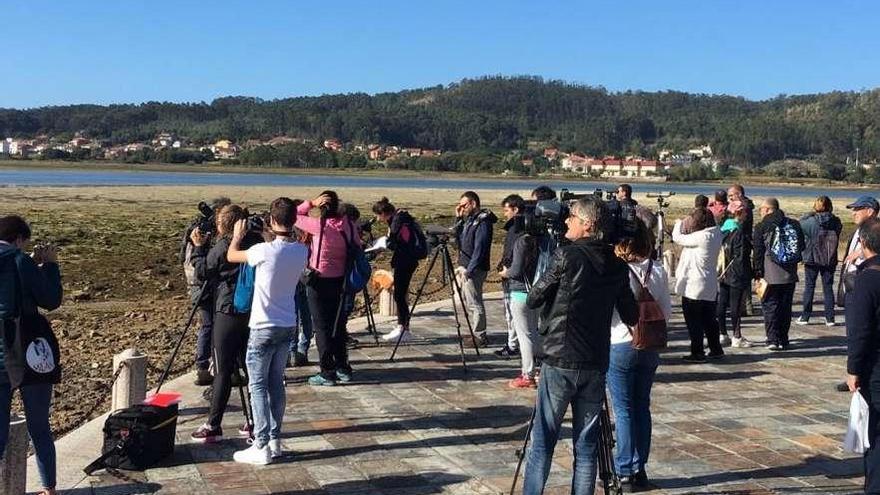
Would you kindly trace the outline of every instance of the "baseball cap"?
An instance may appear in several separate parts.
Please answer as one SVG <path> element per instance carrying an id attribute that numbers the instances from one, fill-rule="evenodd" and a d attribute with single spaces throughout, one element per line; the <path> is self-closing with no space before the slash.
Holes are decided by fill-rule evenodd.
<path id="1" fill-rule="evenodd" d="M 870 196 L 864 195 L 857 198 L 853 203 L 846 205 L 846 209 L 857 209 L 870 208 L 876 211 L 880 211 L 880 205 L 876 199 Z"/>

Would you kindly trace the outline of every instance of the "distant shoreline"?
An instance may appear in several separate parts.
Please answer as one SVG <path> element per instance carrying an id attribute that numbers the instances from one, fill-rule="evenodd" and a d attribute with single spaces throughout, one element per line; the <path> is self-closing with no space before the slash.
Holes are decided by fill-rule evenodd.
<path id="1" fill-rule="evenodd" d="M 582 182 L 586 184 L 617 183 L 646 184 L 661 190 L 665 184 L 703 185 L 720 188 L 735 183 L 741 183 L 747 186 L 788 187 L 800 187 L 818 190 L 825 189 L 871 189 L 871 185 L 843 183 L 822 179 L 803 179 L 795 181 L 786 181 L 764 176 L 754 176 L 732 177 L 720 180 L 710 181 L 678 182 L 663 182 L 634 177 L 604 177 L 596 179 L 573 175 L 509 176 L 487 173 L 422 171 L 398 169 L 364 169 L 259 167 L 239 165 L 201 164 L 161 164 L 157 163 L 131 164 L 117 162 L 89 161 L 72 162 L 48 160 L 23 160 L 7 159 L 0 161 L 0 168 L 22 168 L 110 171 L 236 174 L 264 174 L 281 175 L 369 177 L 424 178 L 428 173 L 431 179 L 440 180 L 451 180 L 474 179 L 503 182 L 530 182 L 535 184 L 546 183 Z"/>

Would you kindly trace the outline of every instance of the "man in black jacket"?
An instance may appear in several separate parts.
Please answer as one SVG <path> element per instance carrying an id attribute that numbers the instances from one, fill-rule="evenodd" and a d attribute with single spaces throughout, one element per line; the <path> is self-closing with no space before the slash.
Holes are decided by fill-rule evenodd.
<path id="1" fill-rule="evenodd" d="M 763 278 L 768 285 L 763 301 L 763 311 L 768 350 L 779 351 L 787 349 L 789 345 L 789 332 L 791 324 L 793 298 L 798 277 L 797 268 L 805 247 L 804 234 L 798 221 L 786 217 L 776 198 L 766 198 L 758 209 L 763 220 L 755 227 L 753 235 L 753 261 L 754 277 L 758 279 Z M 796 256 L 790 260 L 780 260 L 781 255 Z"/>
<path id="2" fill-rule="evenodd" d="M 864 492 L 868 494 L 880 494 L 880 367 L 877 359 L 880 354 L 880 259 L 877 255 L 880 251 L 880 221 L 870 219 L 863 223 L 858 232 L 865 261 L 858 268 L 858 272 L 854 282 L 854 289 L 848 299 L 846 309 L 847 347 L 847 384 L 851 392 L 861 392 L 870 407 L 868 436 L 870 440 L 870 446 L 864 455 L 865 483 Z"/>
<path id="3" fill-rule="evenodd" d="M 462 194 L 455 210 L 456 216 L 459 220 L 456 226 L 456 233 L 459 249 L 458 265 L 455 271 L 470 313 L 470 320 L 476 339 L 472 344 L 475 347 L 484 347 L 489 344 L 486 332 L 486 314 L 482 291 L 490 266 L 490 253 L 492 241 L 493 225 L 498 219 L 491 211 L 481 209 L 479 196 L 474 191 L 468 191 Z"/>
<path id="4" fill-rule="evenodd" d="M 529 293 L 528 305 L 533 308 L 543 307 L 543 318 L 539 332 L 543 337 L 543 360 L 533 429 L 524 482 L 524 495 L 541 494 L 549 473 L 553 452 L 559 436 L 561 423 L 569 404 L 573 404 L 573 437 L 575 454 L 572 494 L 592 494 L 594 489 L 598 434 L 598 419 L 605 391 L 605 376 L 609 362 L 611 320 L 615 307 L 625 324 L 634 325 L 638 319 L 638 308 L 630 288 L 628 267 L 625 262 L 614 255 L 612 246 L 602 240 L 602 222 L 607 216 L 603 202 L 589 196 L 574 203 L 568 218 L 566 237 L 573 242 L 557 249 L 549 267 Z"/>

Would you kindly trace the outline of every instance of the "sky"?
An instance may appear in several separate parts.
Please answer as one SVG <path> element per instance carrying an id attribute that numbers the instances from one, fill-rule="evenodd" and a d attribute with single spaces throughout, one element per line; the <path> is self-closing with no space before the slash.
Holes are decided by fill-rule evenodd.
<path id="1" fill-rule="evenodd" d="M 870 89 L 880 86 L 880 36 L 875 22 L 880 18 L 880 2 L 843 0 L 570 1 L 469 0 L 347 1 L 252 0 L 248 1 L 174 1 L 0 0 L 0 108 L 28 108 L 46 105 L 132 103 L 151 101 L 198 102 L 235 94 L 266 99 L 354 92 L 376 93 L 441 85 L 485 75 L 532 75 L 621 91 L 632 90 L 674 90 L 767 99 L 778 95 Z"/>

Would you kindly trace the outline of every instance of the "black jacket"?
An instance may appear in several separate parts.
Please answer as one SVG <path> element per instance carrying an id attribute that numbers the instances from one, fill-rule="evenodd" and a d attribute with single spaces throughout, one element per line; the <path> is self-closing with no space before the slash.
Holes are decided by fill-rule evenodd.
<path id="1" fill-rule="evenodd" d="M 208 283 L 207 290 L 213 290 L 214 306 L 215 313 L 234 314 L 233 303 L 234 292 L 240 264 L 227 262 L 226 254 L 232 240 L 228 238 L 221 237 L 209 249 L 207 244 L 200 247 L 196 247 L 192 254 L 192 259 L 195 269 L 195 274 L 198 281 Z M 244 250 L 263 240 L 259 235 L 248 233 L 242 242 L 240 247 Z"/>
<path id="2" fill-rule="evenodd" d="M 803 260 L 805 264 L 815 264 L 813 257 L 813 246 L 816 241 L 821 230 L 830 230 L 835 232 L 839 241 L 842 228 L 842 224 L 839 218 L 831 212 L 814 213 L 803 216 L 800 220 L 801 227 L 804 233 L 805 243 L 805 248 L 803 254 Z M 835 263 L 831 268 L 836 267 L 836 258 Z"/>
<path id="3" fill-rule="evenodd" d="M 775 285 L 792 284 L 798 281 L 797 269 L 798 263 L 783 266 L 776 263 L 772 257 L 769 249 L 772 244 L 776 227 L 787 221 L 793 224 L 798 234 L 798 251 L 803 252 L 805 246 L 804 235 L 799 223 L 795 220 L 787 218 L 782 210 L 777 210 L 765 216 L 755 228 L 753 235 L 753 256 L 752 265 L 756 276 L 765 279 L 768 284 Z"/>
<path id="4" fill-rule="evenodd" d="M 741 225 L 734 230 L 725 233 L 722 243 L 722 247 L 725 257 L 725 267 L 722 267 L 723 272 L 720 278 L 721 283 L 737 288 L 746 288 L 750 287 L 753 277 L 752 262 L 751 256 L 752 252 L 752 241 Z"/>
<path id="5" fill-rule="evenodd" d="M 876 256 L 867 260 L 859 266 L 857 275 L 855 279 L 855 288 L 849 297 L 846 307 L 847 357 L 847 372 L 865 379 L 872 375 L 877 364 L 880 351 L 880 269 L 880 256 Z M 867 389 L 869 383 L 862 383 L 863 387 Z"/>
<path id="6" fill-rule="evenodd" d="M 497 222 L 497 217 L 491 211 L 483 209 L 475 214 L 460 220 L 456 226 L 456 233 L 459 249 L 458 266 L 465 267 L 469 277 L 476 270 L 488 271 L 490 267 L 490 255 L 493 232 L 493 224 Z"/>
<path id="7" fill-rule="evenodd" d="M 397 210 L 392 217 L 389 226 L 388 245 L 388 249 L 393 250 L 392 257 L 390 263 L 392 267 L 403 267 L 416 265 L 419 261 L 414 252 L 415 242 L 415 232 L 414 227 L 415 221 L 411 215 L 405 210 Z M 401 230 L 405 225 L 409 231 L 409 241 L 404 241 L 401 236 Z"/>
<path id="8" fill-rule="evenodd" d="M 630 288 L 629 270 L 626 263 L 614 255 L 612 246 L 594 240 L 583 239 L 558 248 L 554 254 L 549 267 L 528 294 L 528 307 L 539 308 L 543 306 L 541 327 L 538 332 L 543 336 L 543 360 L 550 365 L 566 369 L 587 369 L 607 371 L 609 361 L 611 320 L 615 306 L 624 324 L 633 325 L 638 321 L 638 307 Z"/>

